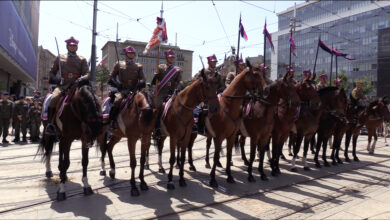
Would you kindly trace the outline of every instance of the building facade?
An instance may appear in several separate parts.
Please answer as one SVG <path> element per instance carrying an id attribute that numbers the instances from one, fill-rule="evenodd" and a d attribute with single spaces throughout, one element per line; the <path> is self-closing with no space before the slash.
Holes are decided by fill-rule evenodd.
<path id="1" fill-rule="evenodd" d="M 49 83 L 49 73 L 53 64 L 55 61 L 56 57 L 52 52 L 47 49 L 45 49 L 41 46 L 39 46 L 38 51 L 38 67 L 36 85 L 36 89 L 43 95 L 47 93 L 49 89 L 50 84 Z"/>
<path id="2" fill-rule="evenodd" d="M 147 42 L 131 41 L 127 41 L 123 42 L 118 42 L 117 47 L 120 61 L 125 59 L 122 51 L 125 47 L 130 46 L 134 47 L 137 50 L 136 61 L 143 65 L 143 69 L 147 82 L 151 82 L 156 68 L 156 60 L 157 52 L 156 50 L 150 51 L 150 53 L 146 55 L 142 53 L 146 46 Z M 183 73 L 182 78 L 184 81 L 192 79 L 192 59 L 193 51 L 180 49 L 178 46 L 161 45 L 160 50 L 160 64 L 165 63 L 165 59 L 164 52 L 170 49 L 174 50 L 176 54 L 176 59 L 175 64 L 182 69 Z M 114 65 L 117 61 L 115 49 L 115 41 L 109 41 L 102 47 L 102 57 L 103 65 L 111 72 Z"/>
<path id="3" fill-rule="evenodd" d="M 37 74 L 37 54 L 38 50 L 37 46 L 38 42 L 39 22 L 39 1 L 0 1 L 0 30 L 2 30 L 0 36 L 0 90 L 6 90 L 15 95 L 27 95 L 31 94 L 34 88 Z"/>
<path id="4" fill-rule="evenodd" d="M 378 32 L 379 30 L 390 26 L 390 1 L 338 1 L 334 0 L 324 1 L 318 1 L 316 0 L 303 3 L 296 6 L 296 29 L 294 37 L 296 47 L 295 51 L 296 55 L 291 58 L 296 70 L 296 74 L 301 74 L 304 69 L 313 69 L 314 65 L 319 37 L 329 47 L 351 55 L 355 60 L 348 60 L 341 57 L 337 57 L 338 72 L 343 71 L 347 74 L 350 84 L 366 76 L 376 88 L 377 84 L 378 54 Z M 267 50 L 267 57 L 271 57 L 271 72 L 272 78 L 281 77 L 285 72 L 285 68 L 289 63 L 289 51 L 290 45 L 289 41 L 290 21 L 294 13 L 294 6 L 278 14 L 278 32 L 272 33 L 276 53 L 272 54 Z M 336 61 L 334 56 L 332 70 L 331 69 L 331 56 L 320 48 L 319 50 L 316 68 L 316 72 L 324 71 L 328 73 L 332 72 L 334 80 L 336 72 Z"/>

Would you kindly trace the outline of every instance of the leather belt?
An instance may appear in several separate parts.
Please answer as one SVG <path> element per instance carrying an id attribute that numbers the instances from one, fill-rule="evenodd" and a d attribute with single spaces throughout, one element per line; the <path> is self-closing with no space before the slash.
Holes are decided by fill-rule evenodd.
<path id="1" fill-rule="evenodd" d="M 62 77 L 66 79 L 75 78 L 79 78 L 80 76 L 80 74 L 76 73 L 62 73 Z"/>

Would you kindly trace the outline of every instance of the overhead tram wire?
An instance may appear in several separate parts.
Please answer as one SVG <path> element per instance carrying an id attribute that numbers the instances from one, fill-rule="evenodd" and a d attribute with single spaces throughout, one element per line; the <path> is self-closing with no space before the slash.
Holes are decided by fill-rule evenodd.
<path id="1" fill-rule="evenodd" d="M 213 5 L 219 20 L 224 32 L 226 36 L 227 41 L 228 40 L 230 48 L 232 47 L 232 43 L 231 45 L 229 38 L 222 22 L 220 16 L 213 0 L 211 0 L 211 1 Z"/>

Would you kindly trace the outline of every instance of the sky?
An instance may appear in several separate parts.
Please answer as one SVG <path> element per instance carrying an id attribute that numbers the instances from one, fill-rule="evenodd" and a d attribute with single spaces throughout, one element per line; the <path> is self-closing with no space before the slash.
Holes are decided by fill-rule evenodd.
<path id="1" fill-rule="evenodd" d="M 230 55 L 231 46 L 237 47 L 238 35 L 238 27 L 240 12 L 242 17 L 242 22 L 248 37 L 248 42 L 241 38 L 240 51 L 244 57 L 263 55 L 263 37 L 262 33 L 265 19 L 267 19 L 267 28 L 270 33 L 277 31 L 278 27 L 276 14 L 294 5 L 294 1 L 163 1 L 164 16 L 166 21 L 168 36 L 168 43 L 175 45 L 175 36 L 177 32 L 177 44 L 180 48 L 193 51 L 193 76 L 202 66 L 198 55 L 205 57 L 215 54 L 222 64 L 225 54 Z M 93 11 L 93 1 L 40 1 L 39 45 L 48 50 L 57 55 L 55 36 L 58 41 L 60 54 L 66 53 L 65 40 L 72 36 L 80 41 L 79 45 L 78 54 L 89 59 L 91 54 Z M 97 26 L 97 34 L 96 43 L 98 62 L 102 56 L 101 49 L 108 40 L 115 41 L 117 23 L 119 23 L 118 37 L 120 41 L 131 40 L 148 42 L 152 35 L 152 32 L 156 25 L 156 16 L 160 15 L 162 1 L 98 1 Z"/>

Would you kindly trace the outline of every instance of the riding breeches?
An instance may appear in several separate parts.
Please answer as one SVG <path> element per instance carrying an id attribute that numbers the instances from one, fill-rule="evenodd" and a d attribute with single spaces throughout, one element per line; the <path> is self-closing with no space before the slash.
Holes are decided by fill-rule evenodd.
<path id="1" fill-rule="evenodd" d="M 56 108 L 57 103 L 59 100 L 61 96 L 62 91 L 61 89 L 57 87 L 53 92 L 51 98 L 49 106 L 49 108 Z"/>

